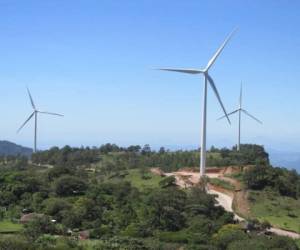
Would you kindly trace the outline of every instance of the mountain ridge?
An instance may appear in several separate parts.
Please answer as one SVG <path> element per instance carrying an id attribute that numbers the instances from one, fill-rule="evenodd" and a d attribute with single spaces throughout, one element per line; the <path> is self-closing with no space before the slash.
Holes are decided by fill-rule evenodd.
<path id="1" fill-rule="evenodd" d="M 25 147 L 9 141 L 5 140 L 0 140 L 0 155 L 5 156 L 17 156 L 15 155 L 30 156 L 33 152 L 33 150 L 31 148 Z"/>

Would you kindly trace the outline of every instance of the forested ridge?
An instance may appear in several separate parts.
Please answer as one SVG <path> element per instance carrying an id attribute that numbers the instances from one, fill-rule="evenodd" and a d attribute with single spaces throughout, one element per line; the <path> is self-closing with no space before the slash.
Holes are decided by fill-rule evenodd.
<path id="1" fill-rule="evenodd" d="M 114 144 L 106 144 L 99 147 L 73 148 L 66 146 L 60 149 L 56 147 L 33 154 L 32 159 L 33 162 L 39 164 L 74 166 L 85 164 L 91 164 L 97 162 L 105 161 L 108 155 L 111 162 L 113 161 L 120 168 L 129 169 L 127 168 L 148 167 L 160 167 L 164 172 L 174 171 L 184 167 L 198 168 L 199 162 L 199 150 L 183 150 L 173 151 L 167 150 L 163 147 L 156 151 L 151 149 L 149 143 L 143 146 L 135 145 L 127 147 L 120 147 Z M 240 152 L 236 152 L 235 147 L 231 149 L 226 148 L 218 149 L 212 146 L 208 153 L 207 162 L 207 166 L 218 166 L 222 167 L 227 166 L 242 165 L 269 164 L 268 154 L 264 150 L 263 146 L 248 144 L 242 144 Z"/>

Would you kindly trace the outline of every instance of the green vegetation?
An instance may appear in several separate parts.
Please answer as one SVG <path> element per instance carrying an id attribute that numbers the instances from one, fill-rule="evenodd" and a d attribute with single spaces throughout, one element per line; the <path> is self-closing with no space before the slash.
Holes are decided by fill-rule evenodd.
<path id="1" fill-rule="evenodd" d="M 264 220 L 268 221 L 273 225 L 285 229 L 293 231 L 300 233 L 300 200 L 288 197 L 278 195 L 278 194 L 271 191 L 252 191 L 249 196 L 250 203 L 251 207 L 251 214 L 255 217 L 262 221 Z"/>
<path id="2" fill-rule="evenodd" d="M 213 147 L 211 148 L 207 158 L 208 166 L 231 166 L 235 165 L 237 166 L 250 165 L 261 164 L 266 165 L 264 164 L 269 164 L 268 154 L 267 154 L 262 146 L 250 144 L 242 144 L 239 151 L 236 150 L 236 147 L 233 147 L 231 150 L 226 148 L 218 149 Z"/>
<path id="3" fill-rule="evenodd" d="M 0 234 L 3 233 L 15 233 L 21 231 L 23 227 L 22 225 L 18 223 L 14 223 L 10 221 L 6 220 L 2 220 L 4 221 L 0 221 Z"/>
<path id="4" fill-rule="evenodd" d="M 161 168 L 165 172 L 175 171 L 181 168 L 187 167 L 194 168 L 198 168 L 199 160 L 199 151 L 195 150 L 185 151 L 181 150 L 175 151 L 169 151 L 162 147 L 157 151 L 153 151 L 147 143 L 144 147 L 138 145 L 134 146 L 130 146 L 126 148 L 118 146 L 114 144 L 105 144 L 98 148 L 73 148 L 66 146 L 61 149 L 54 147 L 49 150 L 43 151 L 32 155 L 33 162 L 37 164 L 44 164 L 66 166 L 77 166 L 79 165 L 92 166 L 96 163 L 101 162 L 100 166 L 103 171 L 109 171 L 113 166 L 115 169 L 117 164 L 119 170 L 129 169 L 133 169 L 142 167 L 146 168 L 157 167 Z M 243 144 L 239 153 L 234 149 L 229 149 L 225 148 L 219 149 L 212 147 L 207 156 L 207 166 L 218 166 L 220 167 L 235 165 L 235 166 L 261 164 L 269 164 L 268 155 L 262 146 L 257 145 Z"/>
<path id="5" fill-rule="evenodd" d="M 155 175 L 149 172 L 145 173 L 144 173 L 139 169 L 130 169 L 129 171 L 128 169 L 128 174 L 126 175 L 124 180 L 130 182 L 132 186 L 138 188 L 139 190 L 143 190 L 148 188 L 158 188 L 159 186 L 159 182 L 165 178 Z"/>
<path id="6" fill-rule="evenodd" d="M 294 170 L 289 170 L 282 168 L 274 168 L 268 165 L 258 165 L 251 168 L 246 171 L 243 176 L 244 185 L 250 190 L 249 196 L 251 215 L 252 217 L 269 221 L 274 226 L 284 229 L 294 231 L 300 233 L 300 175 Z"/>
<path id="7" fill-rule="evenodd" d="M 283 196 L 288 196 L 296 199 L 300 197 L 300 175 L 294 170 L 291 171 L 283 168 L 274 168 L 268 165 L 258 165 L 245 172 L 244 177 L 244 181 L 249 189 L 258 190 L 262 190 L 266 188 L 270 189 L 279 194 Z"/>
<path id="8" fill-rule="evenodd" d="M 55 148 L 34 154 L 31 163 L 24 157 L 4 158 L 0 163 L 0 228 L 9 229 L 11 234 L 0 234 L 0 249 L 21 250 L 59 249 L 132 250 L 182 249 L 186 250 L 209 249 L 236 249 L 247 242 L 251 242 L 252 249 L 298 249 L 294 242 L 287 238 L 274 236 L 268 237 L 263 234 L 264 227 L 249 227 L 247 232 L 233 220 L 233 214 L 216 205 L 215 197 L 206 193 L 205 186 L 199 185 L 184 191 L 176 186 L 174 177 L 161 177 L 151 173 L 150 167 L 160 167 L 167 171 L 176 170 L 181 167 L 189 167 L 198 166 L 198 151 L 181 151 L 171 152 L 162 148 L 158 151 L 152 151 L 149 145 L 122 148 L 112 144 L 107 144 L 97 148 L 72 148 L 67 146 L 61 149 Z M 230 150 L 212 148 L 209 156 L 214 164 L 240 164 L 242 155 L 248 164 L 256 162 L 268 162 L 267 155 L 260 146 L 245 145 L 240 155 Z M 231 188 L 231 184 L 225 181 L 211 180 L 221 186 Z M 24 225 L 10 223 L 10 221 L 19 221 L 22 216 Z M 79 241 L 78 238 L 89 238 L 89 241 Z"/>
<path id="9" fill-rule="evenodd" d="M 234 185 L 233 185 L 227 181 L 221 179 L 215 178 L 209 178 L 209 183 L 213 184 L 213 185 L 221 187 L 225 189 L 233 191 L 235 189 Z"/>
<path id="10" fill-rule="evenodd" d="M 238 172 L 230 174 L 226 174 L 223 176 L 228 177 L 229 177 L 237 180 L 241 182 L 243 182 L 244 178 L 244 175 L 241 168 L 241 172 Z"/>
<path id="11" fill-rule="evenodd" d="M 295 241 L 299 249 L 300 247 L 300 239 L 299 239 Z"/>

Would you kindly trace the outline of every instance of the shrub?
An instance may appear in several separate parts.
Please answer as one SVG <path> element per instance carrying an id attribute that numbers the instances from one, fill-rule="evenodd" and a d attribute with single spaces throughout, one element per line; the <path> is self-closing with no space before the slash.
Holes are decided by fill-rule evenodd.
<path id="1" fill-rule="evenodd" d="M 177 243 L 187 243 L 188 241 L 188 235 L 186 231 L 178 231 L 176 232 L 160 232 L 158 236 L 161 241 Z"/>
<path id="2" fill-rule="evenodd" d="M 24 235 L 31 240 L 35 240 L 39 237 L 44 234 L 51 234 L 55 233 L 55 225 L 51 222 L 50 217 L 46 216 L 40 216 L 42 217 L 37 217 L 35 218 L 31 221 L 26 224 L 25 225 L 24 231 Z"/>
<path id="3" fill-rule="evenodd" d="M 115 236 L 115 237 L 105 240 L 100 241 L 100 242 L 93 247 L 93 250 L 118 250 L 122 249 L 127 250 L 149 250 L 141 239 L 132 238 L 126 237 L 119 237 Z"/>
<path id="4" fill-rule="evenodd" d="M 244 240 L 248 239 L 248 236 L 243 232 L 239 226 L 239 225 L 228 224 L 228 225 L 223 226 L 213 237 L 213 241 L 215 245 L 219 247 L 221 249 L 226 249 L 228 245 L 232 242 L 240 240 Z"/>
<path id="5" fill-rule="evenodd" d="M 164 188 L 174 186 L 176 186 L 176 180 L 174 176 L 169 176 L 165 178 L 159 182 L 160 187 Z"/>
<path id="6" fill-rule="evenodd" d="M 0 239 L 0 249 L 3 250 L 32 250 L 32 246 L 31 245 L 27 240 L 22 237 L 8 236 L 1 236 Z"/>

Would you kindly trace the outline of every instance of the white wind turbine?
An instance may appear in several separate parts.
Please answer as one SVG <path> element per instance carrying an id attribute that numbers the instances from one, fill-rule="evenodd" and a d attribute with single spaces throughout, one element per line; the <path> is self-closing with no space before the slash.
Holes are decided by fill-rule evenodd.
<path id="1" fill-rule="evenodd" d="M 63 116 L 63 115 L 56 113 L 41 111 L 38 110 L 35 105 L 33 101 L 33 99 L 28 88 L 27 89 L 27 90 L 31 104 L 33 109 L 33 113 L 31 114 L 30 115 L 27 119 L 18 130 L 17 133 L 23 128 L 30 119 L 34 116 L 35 120 L 34 133 L 34 153 L 37 152 L 37 117 L 38 113 L 46 114 L 51 115 L 59 116 Z"/>
<path id="2" fill-rule="evenodd" d="M 212 78 L 209 74 L 208 72 L 211 67 L 226 45 L 227 43 L 235 32 L 237 30 L 234 30 L 225 40 L 213 56 L 209 61 L 207 65 L 204 69 L 185 69 L 163 68 L 158 69 L 160 70 L 171 71 L 190 74 L 203 74 L 204 76 L 204 82 L 203 101 L 202 124 L 202 136 L 201 141 L 200 164 L 200 178 L 205 175 L 206 159 L 206 127 L 207 105 L 207 83 L 208 81 L 215 94 L 218 100 L 229 123 L 230 125 L 230 121 L 217 89 L 214 82 Z"/>
<path id="3" fill-rule="evenodd" d="M 229 116 L 233 114 L 238 113 L 239 117 L 238 134 L 238 138 L 237 151 L 240 151 L 240 147 L 241 129 L 241 114 L 243 113 L 250 117 L 259 123 L 262 124 L 262 122 L 258 119 L 252 115 L 246 110 L 242 108 L 242 85 L 241 83 L 240 92 L 239 105 L 238 109 L 235 110 L 227 114 L 227 116 Z M 218 119 L 218 120 L 222 119 L 226 116 L 223 116 Z"/>

